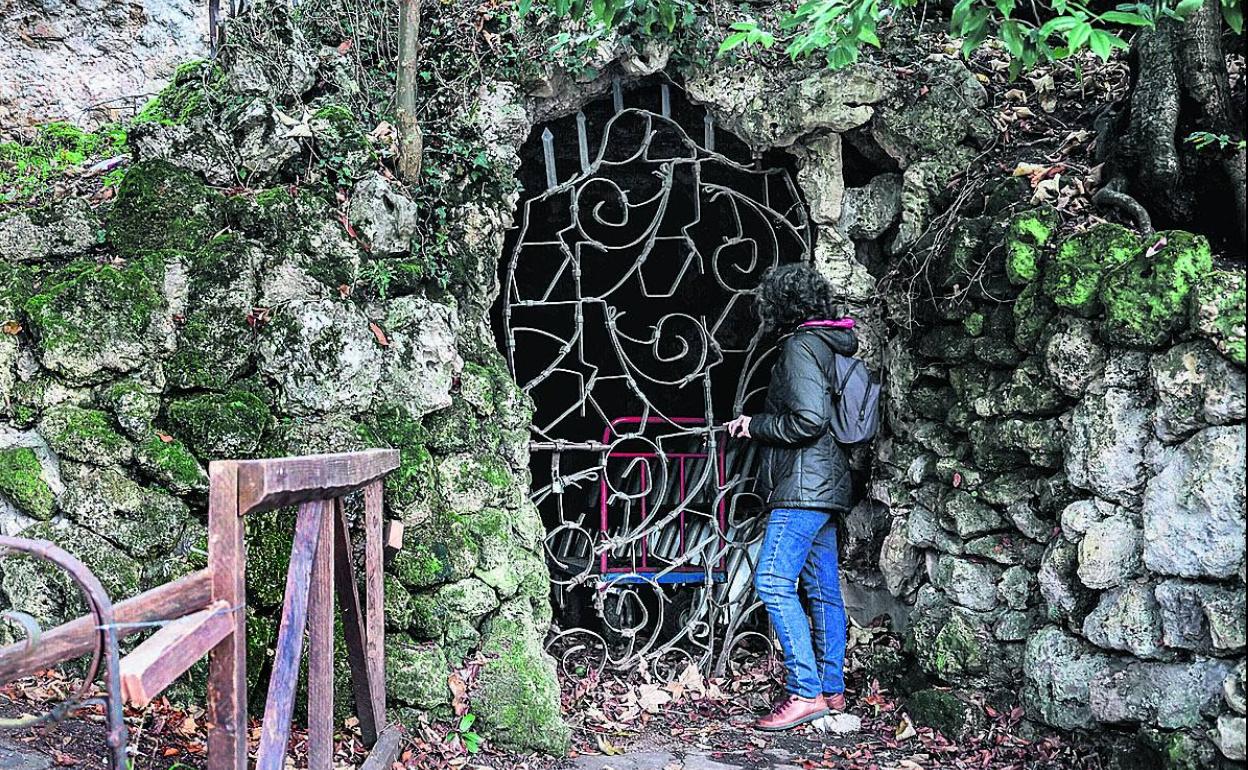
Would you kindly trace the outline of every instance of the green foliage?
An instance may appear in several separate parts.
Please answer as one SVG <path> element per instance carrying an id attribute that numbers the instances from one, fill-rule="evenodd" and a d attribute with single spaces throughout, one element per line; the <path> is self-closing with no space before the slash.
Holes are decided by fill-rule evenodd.
<path id="1" fill-rule="evenodd" d="M 1236 140 L 1225 134 L 1216 134 L 1205 131 L 1195 131 L 1186 137 L 1185 141 L 1202 150 L 1212 148 L 1218 151 L 1242 151 L 1248 145 L 1248 141 L 1242 139 Z"/>
<path id="2" fill-rule="evenodd" d="M 481 749 L 484 738 L 471 729 L 477 718 L 473 713 L 469 712 L 462 716 L 456 729 L 447 736 L 448 741 L 458 740 L 469 754 L 477 754 Z"/>
<path id="3" fill-rule="evenodd" d="M 50 192 L 53 181 L 80 169 L 88 160 L 118 156 L 128 153 L 126 130 L 115 124 L 102 127 L 96 132 L 87 132 L 68 123 L 55 122 L 40 126 L 34 140 L 28 143 L 9 142 L 0 144 L 0 204 L 22 202 L 40 198 Z M 110 183 L 117 177 L 109 175 L 105 181 Z"/>
<path id="4" fill-rule="evenodd" d="M 556 16 L 579 21 L 588 10 L 595 25 L 627 34 L 637 34 L 647 37 L 674 33 L 678 27 L 692 27 L 697 17 L 693 3 L 688 0 L 591 0 L 588 4 L 583 0 L 547 0 L 544 6 Z M 522 19 L 529 14 L 533 7 L 533 0 L 519 0 L 516 11 Z"/>

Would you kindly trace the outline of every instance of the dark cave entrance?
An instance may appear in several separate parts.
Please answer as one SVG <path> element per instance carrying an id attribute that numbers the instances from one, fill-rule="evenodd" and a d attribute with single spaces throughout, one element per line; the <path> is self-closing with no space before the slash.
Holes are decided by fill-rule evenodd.
<path id="1" fill-rule="evenodd" d="M 626 92 L 618 86 L 576 112 L 535 127 L 521 151 L 520 201 L 499 267 L 501 294 L 491 314 L 498 343 L 516 380 L 533 397 L 532 494 L 546 527 L 558 633 L 572 648 L 600 650 L 603 662 L 623 666 L 670 654 L 708 667 L 748 634 L 749 552 L 758 530 L 751 497 L 753 453 L 729 441 L 717 426 L 758 402 L 767 381 L 773 350 L 760 335 L 751 292 L 766 269 L 776 264 L 811 259 L 811 228 L 788 154 L 754 153 L 674 84 L 657 78 Z"/>

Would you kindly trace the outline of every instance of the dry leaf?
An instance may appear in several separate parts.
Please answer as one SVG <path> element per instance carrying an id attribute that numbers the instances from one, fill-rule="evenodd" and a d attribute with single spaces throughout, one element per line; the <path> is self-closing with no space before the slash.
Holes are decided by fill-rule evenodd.
<path id="1" fill-rule="evenodd" d="M 370 322 L 369 327 L 380 346 L 384 347 L 388 347 L 390 344 L 383 330 L 374 322 Z"/>
<path id="2" fill-rule="evenodd" d="M 621 749 L 615 746 L 604 736 L 597 736 L 597 745 L 599 749 L 604 755 L 611 756 L 618 755 L 623 753 Z"/>
<path id="3" fill-rule="evenodd" d="M 0 331 L 7 335 L 13 336 L 19 334 L 23 328 L 19 322 L 15 320 L 7 320 L 0 327 Z"/>

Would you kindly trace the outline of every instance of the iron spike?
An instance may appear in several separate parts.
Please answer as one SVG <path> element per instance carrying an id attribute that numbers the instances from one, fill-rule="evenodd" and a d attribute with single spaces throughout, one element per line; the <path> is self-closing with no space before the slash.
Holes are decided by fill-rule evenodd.
<path id="1" fill-rule="evenodd" d="M 579 151 L 581 170 L 583 174 L 588 174 L 590 169 L 589 155 L 587 133 L 586 117 L 583 111 L 578 111 L 576 117 Z"/>
<path id="2" fill-rule="evenodd" d="M 553 144 L 554 137 L 549 127 L 546 127 L 542 134 L 542 139 L 547 182 L 547 190 L 552 189 L 558 185 Z"/>

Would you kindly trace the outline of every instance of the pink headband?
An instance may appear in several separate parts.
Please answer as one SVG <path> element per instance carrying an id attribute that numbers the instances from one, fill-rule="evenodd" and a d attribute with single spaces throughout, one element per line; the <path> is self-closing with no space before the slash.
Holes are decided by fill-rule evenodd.
<path id="1" fill-rule="evenodd" d="M 825 328 L 848 329 L 852 329 L 856 326 L 855 319 L 848 317 L 832 320 L 813 320 L 802 323 L 799 328 Z"/>

